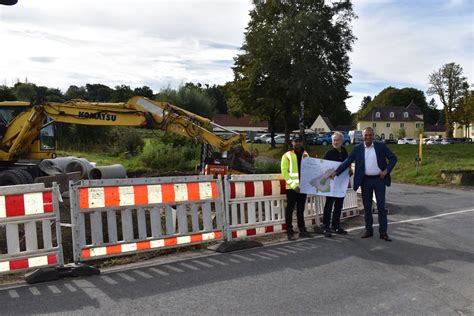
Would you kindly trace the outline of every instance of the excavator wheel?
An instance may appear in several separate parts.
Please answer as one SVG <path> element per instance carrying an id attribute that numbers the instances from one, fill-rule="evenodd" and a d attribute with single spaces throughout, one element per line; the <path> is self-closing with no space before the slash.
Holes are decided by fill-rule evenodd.
<path id="1" fill-rule="evenodd" d="M 15 169 L 13 170 L 8 170 L 1 172 L 0 173 L 0 186 L 15 185 L 26 184 L 34 182 L 32 177 L 27 171 L 19 169 Z"/>

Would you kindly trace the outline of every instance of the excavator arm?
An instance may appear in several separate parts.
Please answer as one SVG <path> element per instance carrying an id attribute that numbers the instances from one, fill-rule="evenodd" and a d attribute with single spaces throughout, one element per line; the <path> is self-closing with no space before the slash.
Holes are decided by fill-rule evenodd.
<path id="1" fill-rule="evenodd" d="M 0 108 L 6 107 L 25 108 L 5 126 L 5 131 L 0 143 L 0 161 L 15 161 L 21 159 L 39 159 L 55 157 L 54 151 L 41 149 L 39 145 L 38 137 L 48 120 L 55 122 L 74 124 L 109 126 L 132 126 L 152 128 L 170 132 L 187 137 L 196 139 L 204 144 L 210 145 L 220 152 L 230 152 L 236 156 L 231 158 L 232 164 L 230 168 L 247 173 L 254 172 L 254 156 L 250 153 L 245 140 L 245 135 L 236 132 L 230 131 L 233 135 L 230 139 L 225 139 L 214 133 L 209 129 L 215 124 L 210 120 L 165 102 L 158 102 L 142 97 L 134 97 L 125 103 L 98 103 L 79 100 L 73 100 L 62 103 L 49 102 L 32 106 L 26 102 L 0 102 Z"/>

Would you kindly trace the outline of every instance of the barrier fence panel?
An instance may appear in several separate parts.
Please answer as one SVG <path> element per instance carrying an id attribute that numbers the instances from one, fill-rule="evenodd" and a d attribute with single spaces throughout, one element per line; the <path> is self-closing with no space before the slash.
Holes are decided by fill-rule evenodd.
<path id="1" fill-rule="evenodd" d="M 20 185 L 0 187 L 0 243 L 2 252 L 0 256 L 0 274 L 10 273 L 50 266 L 63 265 L 63 256 L 61 240 L 59 210 L 59 188 L 55 183 L 52 188 L 45 188 L 43 184 L 30 184 L 26 185 Z"/>
<path id="2" fill-rule="evenodd" d="M 225 180 L 225 214 L 228 227 L 226 234 L 226 240 L 282 232 L 286 230 L 285 217 L 286 198 L 285 189 L 285 182 L 280 174 L 263 174 L 261 175 L 233 175 L 229 178 Z M 305 211 L 305 221 L 307 226 L 319 225 L 322 219 L 325 197 L 319 196 L 308 196 Z M 357 215 L 357 194 L 352 189 L 348 189 L 344 202 L 341 218 L 342 219 Z"/>
<path id="3" fill-rule="evenodd" d="M 190 176 L 183 177 L 95 180 L 85 180 L 75 183 L 70 182 L 71 204 L 71 214 L 73 230 L 73 244 L 74 258 L 76 262 L 168 248 L 172 248 L 222 239 L 224 226 L 222 181 L 211 176 Z"/>

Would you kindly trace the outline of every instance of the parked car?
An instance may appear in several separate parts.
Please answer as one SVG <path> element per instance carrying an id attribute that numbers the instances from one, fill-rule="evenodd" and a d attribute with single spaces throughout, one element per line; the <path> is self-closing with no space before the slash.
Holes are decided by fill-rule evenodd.
<path id="1" fill-rule="evenodd" d="M 442 138 L 441 144 L 444 145 L 453 144 L 456 142 L 452 139 L 454 138 L 444 138 L 443 140 Z"/>
<path id="2" fill-rule="evenodd" d="M 429 145 L 440 145 L 442 141 L 442 139 L 431 139 L 427 141 L 426 144 Z"/>
<path id="3" fill-rule="evenodd" d="M 313 140 L 313 144 L 320 145 L 327 145 L 332 144 L 332 140 L 331 136 L 335 133 L 334 132 L 330 132 L 318 137 L 315 137 Z M 347 146 L 348 145 L 351 143 L 351 140 L 349 136 L 346 132 L 344 132 L 342 133 L 344 137 L 343 140 L 343 144 Z"/>
<path id="4" fill-rule="evenodd" d="M 417 144 L 417 140 L 416 139 L 408 138 L 404 137 L 404 138 L 399 139 L 397 143 L 398 144 L 412 144 L 416 145 Z"/>
<path id="5" fill-rule="evenodd" d="M 385 139 L 382 141 L 386 144 L 397 144 L 397 140 L 393 139 Z"/>
<path id="6" fill-rule="evenodd" d="M 255 137 L 254 142 L 257 143 L 266 143 L 267 140 L 271 138 L 271 134 L 269 133 L 265 133 L 267 134 L 263 134 L 259 136 Z"/>
<path id="7" fill-rule="evenodd" d="M 274 139 L 276 144 L 284 144 L 285 142 L 285 135 L 276 135 Z M 271 137 L 266 140 L 267 145 L 268 144 L 271 144 Z"/>

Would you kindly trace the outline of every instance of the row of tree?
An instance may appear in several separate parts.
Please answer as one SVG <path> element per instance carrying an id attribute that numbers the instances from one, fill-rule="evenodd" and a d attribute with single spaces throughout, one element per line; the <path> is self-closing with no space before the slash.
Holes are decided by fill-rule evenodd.
<path id="1" fill-rule="evenodd" d="M 99 83 L 80 86 L 71 85 L 64 94 L 60 89 L 42 86 L 38 86 L 33 83 L 23 82 L 18 82 L 12 87 L 4 86 L 0 86 L 0 101 L 16 101 L 41 102 L 45 101 L 54 102 L 63 102 L 68 100 L 79 99 L 95 102 L 125 102 L 134 96 L 142 96 L 161 101 L 169 102 L 192 112 L 206 117 L 211 118 L 214 113 L 227 113 L 227 106 L 224 87 L 215 85 L 211 86 L 191 83 L 187 83 L 174 90 L 169 87 L 156 93 L 147 86 L 139 87 L 132 89 L 126 85 L 121 85 L 111 88 L 105 85 Z"/>

